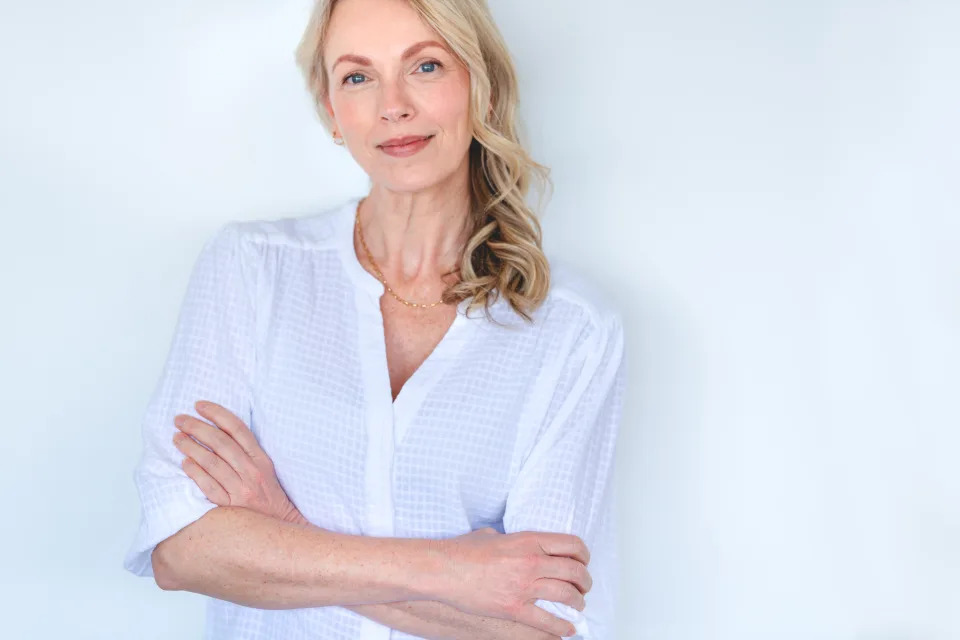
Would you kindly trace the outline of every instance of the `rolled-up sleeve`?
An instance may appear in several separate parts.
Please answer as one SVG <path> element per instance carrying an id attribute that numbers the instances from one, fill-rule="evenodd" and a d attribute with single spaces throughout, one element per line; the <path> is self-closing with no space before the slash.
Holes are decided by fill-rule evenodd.
<path id="1" fill-rule="evenodd" d="M 184 456 L 171 441 L 177 430 L 173 422 L 175 414 L 197 415 L 193 404 L 200 399 L 223 405 L 250 425 L 252 385 L 255 351 L 254 307 L 252 295 L 249 242 L 244 242 L 239 222 L 230 222 L 221 227 L 204 245 L 193 266 L 164 367 L 147 405 L 141 426 L 143 451 L 132 475 L 140 498 L 141 514 L 138 531 L 124 558 L 123 567 L 139 576 L 153 576 L 151 554 L 158 543 L 171 536 L 215 507 L 181 467 Z"/>
<path id="2" fill-rule="evenodd" d="M 616 489 L 614 483 L 615 452 L 626 377 L 623 328 L 619 314 L 609 311 L 578 339 L 563 365 L 546 418 L 509 491 L 503 520 L 505 532 L 544 531 L 574 534 L 584 541 L 591 553 L 589 568 L 594 584 L 585 597 L 586 606 L 583 612 L 561 603 L 537 599 L 537 605 L 574 624 L 578 633 L 571 638 L 583 640 L 612 640 L 618 585 Z"/>

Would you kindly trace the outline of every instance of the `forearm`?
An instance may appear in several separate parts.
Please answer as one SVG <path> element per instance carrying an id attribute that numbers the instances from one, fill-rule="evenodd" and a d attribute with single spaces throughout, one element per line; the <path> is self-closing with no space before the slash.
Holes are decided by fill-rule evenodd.
<path id="1" fill-rule="evenodd" d="M 504 619 L 469 614 L 445 603 L 434 600 L 419 599 L 371 604 L 343 605 L 357 613 L 391 628 L 431 640 L 546 640 L 551 637 L 524 624 Z M 297 512 L 297 521 L 304 526 L 322 531 Z"/>
<path id="2" fill-rule="evenodd" d="M 524 624 L 504 619 L 468 614 L 442 602 L 427 600 L 417 600 L 378 604 L 350 605 L 346 607 L 357 613 L 391 628 L 431 640 L 561 640 Z"/>
<path id="3" fill-rule="evenodd" d="M 241 507 L 217 507 L 158 545 L 152 557 L 157 584 L 165 589 L 190 591 L 247 606 L 265 609 L 284 609 L 339 605 L 357 605 L 429 599 L 442 592 L 441 582 L 444 565 L 437 540 L 365 537 L 338 533 L 305 524 L 285 522 Z"/>

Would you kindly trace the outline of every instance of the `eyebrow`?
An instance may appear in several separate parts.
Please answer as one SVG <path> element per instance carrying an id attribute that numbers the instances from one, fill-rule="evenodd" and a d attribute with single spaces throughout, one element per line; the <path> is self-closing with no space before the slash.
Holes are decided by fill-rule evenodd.
<path id="1" fill-rule="evenodd" d="M 425 48 L 430 46 L 434 46 L 447 49 L 442 43 L 434 40 L 425 40 L 412 45 L 405 50 L 402 55 L 402 59 L 406 59 L 415 55 Z M 352 62 L 361 65 L 368 66 L 372 66 L 372 61 L 366 57 L 353 54 L 343 54 L 335 61 L 331 67 L 331 72 L 336 66 L 342 62 Z"/>

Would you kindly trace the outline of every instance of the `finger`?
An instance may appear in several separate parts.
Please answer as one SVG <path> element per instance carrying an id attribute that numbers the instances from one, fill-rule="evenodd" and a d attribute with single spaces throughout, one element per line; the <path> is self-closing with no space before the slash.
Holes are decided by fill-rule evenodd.
<path id="1" fill-rule="evenodd" d="M 536 539 L 544 553 L 551 555 L 569 557 L 578 560 L 585 565 L 589 565 L 590 557 L 590 552 L 583 540 L 578 535 L 550 532 L 530 532 Z"/>
<path id="2" fill-rule="evenodd" d="M 557 636 L 568 637 L 572 636 L 576 634 L 576 629 L 571 623 L 552 614 L 541 607 L 533 603 L 527 603 L 516 612 L 515 617 L 516 621 Z"/>
<path id="3" fill-rule="evenodd" d="M 223 406 L 212 402 L 196 402 L 196 409 L 202 416 L 214 422 L 217 426 L 230 435 L 251 458 L 266 457 L 255 436 L 241 418 Z"/>
<path id="4" fill-rule="evenodd" d="M 216 454 L 203 446 L 188 435 L 181 433 L 174 437 L 175 446 L 186 456 L 192 458 L 194 462 L 200 465 L 206 473 L 214 479 L 231 495 L 238 495 L 242 482 L 236 471 Z"/>
<path id="5" fill-rule="evenodd" d="M 198 486 L 207 498 L 212 502 L 220 506 L 229 506 L 230 502 L 229 495 L 221 485 L 213 478 L 195 461 L 189 457 L 185 457 L 181 466 L 184 471 Z"/>
<path id="6" fill-rule="evenodd" d="M 583 595 L 576 586 L 570 583 L 562 580 L 548 579 L 538 579 L 530 587 L 530 594 L 538 599 L 546 600 L 554 602 L 566 604 L 582 612 L 585 607 L 585 600 Z"/>
<path id="7" fill-rule="evenodd" d="M 576 587 L 581 593 L 586 594 L 592 587 L 593 581 L 588 569 L 580 562 L 571 558 L 555 556 L 542 556 L 539 572 L 540 577 L 566 581 Z"/>
<path id="8" fill-rule="evenodd" d="M 246 473 L 254 466 L 250 456 L 243 451 L 235 440 L 216 426 L 198 418 L 188 415 L 183 415 L 183 425 L 177 425 L 179 429 L 210 449 L 239 474 Z M 201 463 L 204 461 L 198 458 Z"/>

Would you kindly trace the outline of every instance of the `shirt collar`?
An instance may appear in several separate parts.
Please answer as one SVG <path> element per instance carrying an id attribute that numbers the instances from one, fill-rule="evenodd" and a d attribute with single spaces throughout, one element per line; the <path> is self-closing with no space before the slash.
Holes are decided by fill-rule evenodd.
<path id="1" fill-rule="evenodd" d="M 336 218 L 337 247 L 344 267 L 351 280 L 359 287 L 378 300 L 386 290 L 383 283 L 365 269 L 359 261 L 354 248 L 354 229 L 358 204 L 363 197 L 353 197 L 345 203 L 337 213 Z"/>

